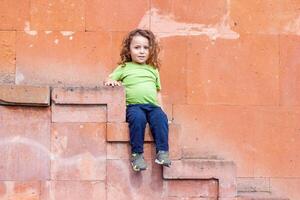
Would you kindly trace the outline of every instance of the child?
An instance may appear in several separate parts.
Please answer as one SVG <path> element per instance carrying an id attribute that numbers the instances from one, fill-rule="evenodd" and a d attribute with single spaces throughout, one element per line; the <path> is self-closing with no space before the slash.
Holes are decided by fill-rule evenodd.
<path id="1" fill-rule="evenodd" d="M 135 29 L 129 33 L 122 43 L 122 49 L 120 54 L 121 58 L 119 65 L 109 76 L 105 83 L 106 86 L 120 86 L 121 84 L 125 87 L 126 95 L 126 120 L 129 124 L 131 151 L 131 163 L 134 171 L 139 171 L 147 169 L 147 165 L 144 159 L 143 154 L 144 135 L 146 124 L 148 121 L 156 146 L 156 157 L 155 162 L 164 166 L 170 166 L 171 162 L 169 158 L 168 131 L 168 118 L 159 105 L 158 99 L 160 95 L 159 92 L 161 88 L 158 69 L 159 65 L 158 60 L 158 46 L 155 40 L 154 34 L 150 30 Z"/>

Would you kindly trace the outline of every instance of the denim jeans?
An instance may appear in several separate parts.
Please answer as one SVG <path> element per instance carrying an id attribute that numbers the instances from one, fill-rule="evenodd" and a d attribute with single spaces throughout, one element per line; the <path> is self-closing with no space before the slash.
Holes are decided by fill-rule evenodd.
<path id="1" fill-rule="evenodd" d="M 167 116 L 160 107 L 154 105 L 148 104 L 132 104 L 127 106 L 126 111 L 126 120 L 129 124 L 131 149 L 132 153 L 143 153 L 144 138 L 145 132 L 145 128 L 148 121 L 153 137 L 156 147 L 157 152 L 161 150 L 164 151 L 169 151 L 168 139 L 168 135 L 169 129 Z"/>

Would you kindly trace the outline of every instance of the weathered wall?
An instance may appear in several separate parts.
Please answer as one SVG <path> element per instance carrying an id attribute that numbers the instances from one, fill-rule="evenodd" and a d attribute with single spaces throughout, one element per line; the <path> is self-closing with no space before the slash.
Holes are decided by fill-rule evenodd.
<path id="1" fill-rule="evenodd" d="M 250 178 L 259 178 L 263 186 L 280 195 L 288 197 L 292 200 L 300 199 L 299 187 L 300 183 L 300 58 L 300 0 L 217 0 L 213 1 L 203 0 L 65 0 L 1 0 L 0 8 L 0 84 L 52 86 L 90 86 L 101 85 L 103 80 L 115 66 L 118 59 L 121 39 L 126 32 L 136 27 L 151 28 L 159 38 L 162 48 L 161 55 L 162 65 L 161 72 L 164 106 L 171 120 L 182 125 L 179 139 L 182 150 L 192 154 L 211 155 L 234 161 L 238 169 L 238 176 L 241 182 Z M 30 109 L 18 108 L 9 112 L 1 108 L 1 118 L 4 114 L 19 113 L 19 117 L 13 121 L 27 128 L 26 116 L 33 113 L 37 121 L 33 126 L 38 126 L 38 130 L 48 130 L 50 126 L 46 123 L 38 124 L 41 119 L 48 119 L 49 109 Z M 28 131 L 29 137 L 39 137 L 38 133 Z M 47 146 L 49 141 L 41 138 L 39 142 Z M 19 177 L 26 176 L 17 174 L 18 169 L 11 170 Z M 40 173 L 41 178 L 50 175 Z M 60 124 L 54 128 L 61 129 Z M 96 128 L 91 125 L 90 129 Z"/>

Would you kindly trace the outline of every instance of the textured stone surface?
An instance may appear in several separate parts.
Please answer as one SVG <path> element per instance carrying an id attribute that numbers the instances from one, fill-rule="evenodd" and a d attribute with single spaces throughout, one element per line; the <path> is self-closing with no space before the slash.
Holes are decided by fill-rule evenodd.
<path id="1" fill-rule="evenodd" d="M 300 48 L 300 41 L 299 36 L 280 36 L 280 69 L 281 73 L 280 80 L 280 87 L 281 91 L 280 95 L 280 104 L 286 106 L 300 106 L 300 92 L 299 94 L 300 86 L 300 59 L 298 55 Z"/>
<path id="2" fill-rule="evenodd" d="M 179 180 L 170 180 L 166 181 L 166 191 L 169 197 L 177 197 L 186 198 L 190 197 L 207 198 L 213 198 L 217 199 L 218 195 L 218 182 L 219 181 L 211 179 L 213 180 L 183 180 L 185 181 Z"/>
<path id="3" fill-rule="evenodd" d="M 211 160 L 187 159 L 173 161 L 171 168 L 163 168 L 163 177 L 166 179 L 217 179 L 219 183 L 219 197 L 223 198 L 236 197 L 236 167 L 234 163 L 229 161 Z"/>
<path id="4" fill-rule="evenodd" d="M 106 199 L 105 184 L 103 181 L 47 181 L 42 185 L 41 190 L 41 199 L 44 200 L 78 200 L 87 199 L 91 200 Z"/>
<path id="5" fill-rule="evenodd" d="M 0 199 L 7 200 L 40 200 L 41 184 L 39 181 L 24 182 L 18 181 L 20 182 L 14 181 L 0 181 Z"/>
<path id="6" fill-rule="evenodd" d="M 111 70 L 111 50 L 110 34 L 107 32 L 75 32 L 71 30 L 66 30 L 56 31 L 47 30 L 35 32 L 33 31 L 17 32 L 16 49 L 17 53 L 16 58 L 16 84 L 63 86 L 89 86 L 102 85 Z"/>
<path id="7" fill-rule="evenodd" d="M 51 108 L 52 110 L 52 122 L 106 122 L 107 120 L 106 116 L 107 118 L 106 106 L 102 105 L 60 105 L 52 104 Z"/>
<path id="8" fill-rule="evenodd" d="M 68 30 L 81 31 L 85 30 L 85 0 L 66 0 L 62 1 L 58 0 L 52 0 L 48 1 L 44 0 L 30 0 L 30 11 L 31 16 L 30 25 L 31 29 L 36 30 Z"/>
<path id="9" fill-rule="evenodd" d="M 44 86 L 40 87 L 36 86 L 29 86 L 23 85 L 25 86 L 11 85 L 0 85 L 0 104 L 17 105 L 21 105 L 42 106 L 48 106 L 50 103 L 50 91 L 49 87 Z"/>
<path id="10" fill-rule="evenodd" d="M 272 195 L 274 194 L 267 193 L 251 192 L 249 193 L 241 193 L 238 198 L 237 200 L 289 200 L 288 198 L 280 197 Z"/>
<path id="11" fill-rule="evenodd" d="M 121 31 L 129 31 L 137 27 L 140 21 L 144 15 L 147 10 L 149 10 L 150 4 L 149 6 L 150 0 L 143 0 L 121 1 L 99 0 L 86 0 L 86 29 L 90 31 L 100 30 Z M 134 10 L 134 12 L 129 12 L 128 7 L 132 11 Z M 149 16 L 146 20 L 150 20 Z M 144 28 L 149 28 L 149 26 L 148 26 Z"/>
<path id="12" fill-rule="evenodd" d="M 23 1 L 15 0 L 3 0 L 1 1 L 0 10 L 0 16 L 1 20 L 0 21 L 0 30 L 23 30 L 26 26 L 30 19 L 30 0 L 21 0 Z"/>
<path id="13" fill-rule="evenodd" d="M 272 192 L 278 196 L 288 197 L 286 196 L 288 196 L 289 200 L 295 200 L 300 199 L 299 187 L 300 183 L 300 178 L 271 178 L 270 181 L 270 185 Z"/>
<path id="14" fill-rule="evenodd" d="M 261 1 L 259 0 L 249 1 L 231 0 L 230 3 L 230 15 L 232 22 L 232 28 L 236 31 L 240 33 L 264 34 L 268 35 L 277 34 L 293 34 L 297 33 L 297 20 L 299 16 L 300 1 L 288 0 L 284 1 L 278 0 L 269 0 Z"/>
<path id="15" fill-rule="evenodd" d="M 187 5 L 180 0 L 167 0 L 169 1 L 152 0 L 151 5 L 152 9 L 158 9 L 160 13 L 168 14 L 180 22 L 187 23 L 192 23 L 207 24 L 207 25 L 211 24 L 215 24 L 219 22 L 222 17 L 226 14 L 227 8 L 227 4 L 226 0 L 205 1 L 201 0 L 191 0 Z"/>
<path id="16" fill-rule="evenodd" d="M 256 126 L 254 119 L 256 115 L 255 108 L 253 107 L 234 106 L 216 105 L 211 105 L 207 106 L 201 105 L 174 105 L 174 123 L 180 124 L 181 128 L 179 139 L 180 144 L 184 149 L 188 148 L 197 150 L 191 150 L 195 154 L 201 155 L 197 157 L 213 157 L 227 160 L 232 159 L 237 165 L 237 172 L 239 177 L 254 177 L 254 138 L 253 134 Z M 264 126 L 261 128 L 265 131 L 269 130 Z"/>
<path id="17" fill-rule="evenodd" d="M 187 58 L 187 94 L 188 104 L 216 104 L 239 105 L 279 105 L 279 87 L 278 83 L 279 79 L 279 52 L 278 36 L 254 35 L 242 35 L 238 40 L 230 40 L 220 39 L 212 43 L 207 37 L 189 37 L 188 41 Z"/>
<path id="18" fill-rule="evenodd" d="M 164 196 L 163 193 L 163 181 L 162 176 L 161 167 L 148 160 L 148 169 L 141 173 L 137 173 L 133 171 L 130 164 L 128 160 L 107 160 L 107 200 L 128 199 L 150 199 L 160 199 Z"/>
<path id="19" fill-rule="evenodd" d="M 276 108 L 270 107 L 268 108 L 260 108 L 256 110 L 255 115 L 254 122 L 256 126 L 254 134 L 254 149 L 256 150 L 254 156 L 254 173 L 255 177 L 294 177 L 298 177 L 300 173 L 299 150 L 300 142 L 300 133 L 299 135 L 300 126 L 299 122 L 300 118 L 300 111 L 299 107 L 292 108 L 286 107 Z"/>
<path id="20" fill-rule="evenodd" d="M 49 108 L 16 107 L 12 107 L 0 106 L 0 139 L 1 137 L 0 146 L 0 180 L 28 181 L 35 180 L 45 180 L 50 178 L 50 160 L 51 156 L 50 145 L 50 112 Z"/>
<path id="21" fill-rule="evenodd" d="M 104 87 L 86 88 L 54 88 L 52 91 L 52 101 L 56 104 L 90 104 L 94 105 L 105 104 L 107 105 L 107 122 L 125 122 L 125 112 L 126 108 L 125 101 L 125 91 L 123 87 L 117 87 L 111 88 L 113 87 L 102 86 Z"/>
<path id="22" fill-rule="evenodd" d="M 168 38 L 162 38 L 160 42 L 161 48 L 162 46 L 161 53 L 162 60 L 160 72 L 160 76 L 161 80 L 162 88 L 161 92 L 163 97 L 164 103 L 171 103 L 173 104 L 186 103 L 186 95 L 187 91 L 186 76 L 187 71 L 186 68 L 186 58 L 187 40 L 182 37 L 172 37 Z M 177 58 L 175 59 L 168 59 L 170 58 Z"/>
<path id="23" fill-rule="evenodd" d="M 16 32 L 14 31 L 1 31 L 0 34 L 0 84 L 10 84 L 14 83 L 15 68 L 16 52 L 15 48 Z"/>
<path id="24" fill-rule="evenodd" d="M 252 178 L 237 178 L 237 190 L 240 192 L 271 192 L 270 189 L 270 178 L 254 178 L 250 177 Z"/>
<path id="25" fill-rule="evenodd" d="M 105 130 L 105 123 L 53 123 L 51 131 L 51 145 L 52 153 L 54 157 L 51 162 L 51 174 L 52 180 L 105 180 L 106 174 L 106 153 Z"/>
<path id="26" fill-rule="evenodd" d="M 103 81 L 119 61 L 121 41 L 128 31 L 138 27 L 150 28 L 157 35 L 161 50 L 159 57 L 161 61 L 162 100 L 170 121 L 179 125 L 178 137 L 170 137 L 171 152 L 181 156 L 172 159 L 213 159 L 232 160 L 236 164 L 238 177 L 243 177 L 242 190 L 270 190 L 276 197 L 287 197 L 291 200 L 299 200 L 299 119 L 299 73 L 299 18 L 300 0 L 217 0 L 213 1 L 201 0 L 113 0 L 0 0 L 0 84 L 7 85 L 93 87 L 102 85 Z M 11 181 L 6 188 L 11 199 L 37 198 L 36 189 L 25 191 L 34 191 L 31 196 L 26 196 L 27 192 L 13 192 L 14 183 L 50 179 L 50 159 L 55 159 L 50 143 L 50 119 L 61 123 L 76 124 L 105 121 L 121 123 L 125 122 L 125 109 L 120 112 L 119 106 L 110 107 L 107 103 L 94 104 L 85 99 L 84 95 L 75 97 L 71 95 L 74 100 L 78 97 L 84 99 L 64 104 L 63 102 L 47 108 L 18 107 L 12 106 L 0 107 L 0 181 Z M 52 184 L 51 195 L 45 197 L 42 190 L 40 199 L 94 199 L 93 193 L 106 199 L 106 180 L 99 183 L 83 181 L 79 179 L 104 178 L 92 175 L 93 167 L 88 167 L 87 174 L 76 173 L 72 167 L 64 175 L 71 176 L 68 172 L 75 174 L 76 183 L 68 184 L 69 180 L 56 187 Z M 216 197 L 197 196 L 197 194 L 206 194 L 199 182 L 180 180 L 178 187 L 194 189 L 199 185 L 199 190 L 191 191 L 193 197 L 183 195 L 189 190 L 175 190 L 179 196 L 171 196 L 167 194 L 162 198 L 156 194 L 157 199 L 181 200 L 216 200 Z M 109 160 L 116 162 L 120 159 L 126 160 L 123 167 L 129 170 L 129 142 L 109 142 L 104 153 Z M 85 153 L 92 149 L 78 145 L 78 155 L 83 155 L 84 166 L 94 166 L 92 159 Z M 155 148 L 153 142 L 147 142 L 145 146 L 145 157 L 152 161 L 155 155 Z M 143 199 L 138 194 L 128 195 L 139 190 L 126 183 L 127 198 Z M 84 134 L 76 133 L 76 128 L 71 128 L 79 141 L 85 141 Z M 111 118 L 96 108 L 107 105 L 107 115 L 114 114 Z M 222 197 L 218 200 L 242 200 L 237 197 Z M 71 138 L 71 131 L 65 130 L 61 134 Z M 114 94 L 112 100 L 121 100 L 120 94 Z M 0 187 L 0 194 L 4 194 L 4 187 Z M 265 198 L 258 194 L 255 200 Z M 69 147 L 71 153 L 76 150 Z M 155 170 L 151 176 L 156 176 Z M 118 121 L 109 121 L 113 118 Z M 164 189 L 168 186 L 163 184 Z"/>

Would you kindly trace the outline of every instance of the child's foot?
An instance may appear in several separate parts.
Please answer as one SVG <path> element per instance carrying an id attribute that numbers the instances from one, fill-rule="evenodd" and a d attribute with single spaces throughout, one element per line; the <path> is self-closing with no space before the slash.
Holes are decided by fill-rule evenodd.
<path id="1" fill-rule="evenodd" d="M 144 159 L 143 154 L 144 153 L 132 153 L 131 158 L 131 163 L 133 170 L 139 172 L 137 171 L 146 170 L 147 168 L 147 164 Z"/>
<path id="2" fill-rule="evenodd" d="M 170 167 L 171 163 L 171 160 L 169 159 L 169 155 L 168 151 L 158 151 L 158 153 L 156 155 L 155 163 L 165 166 Z"/>

